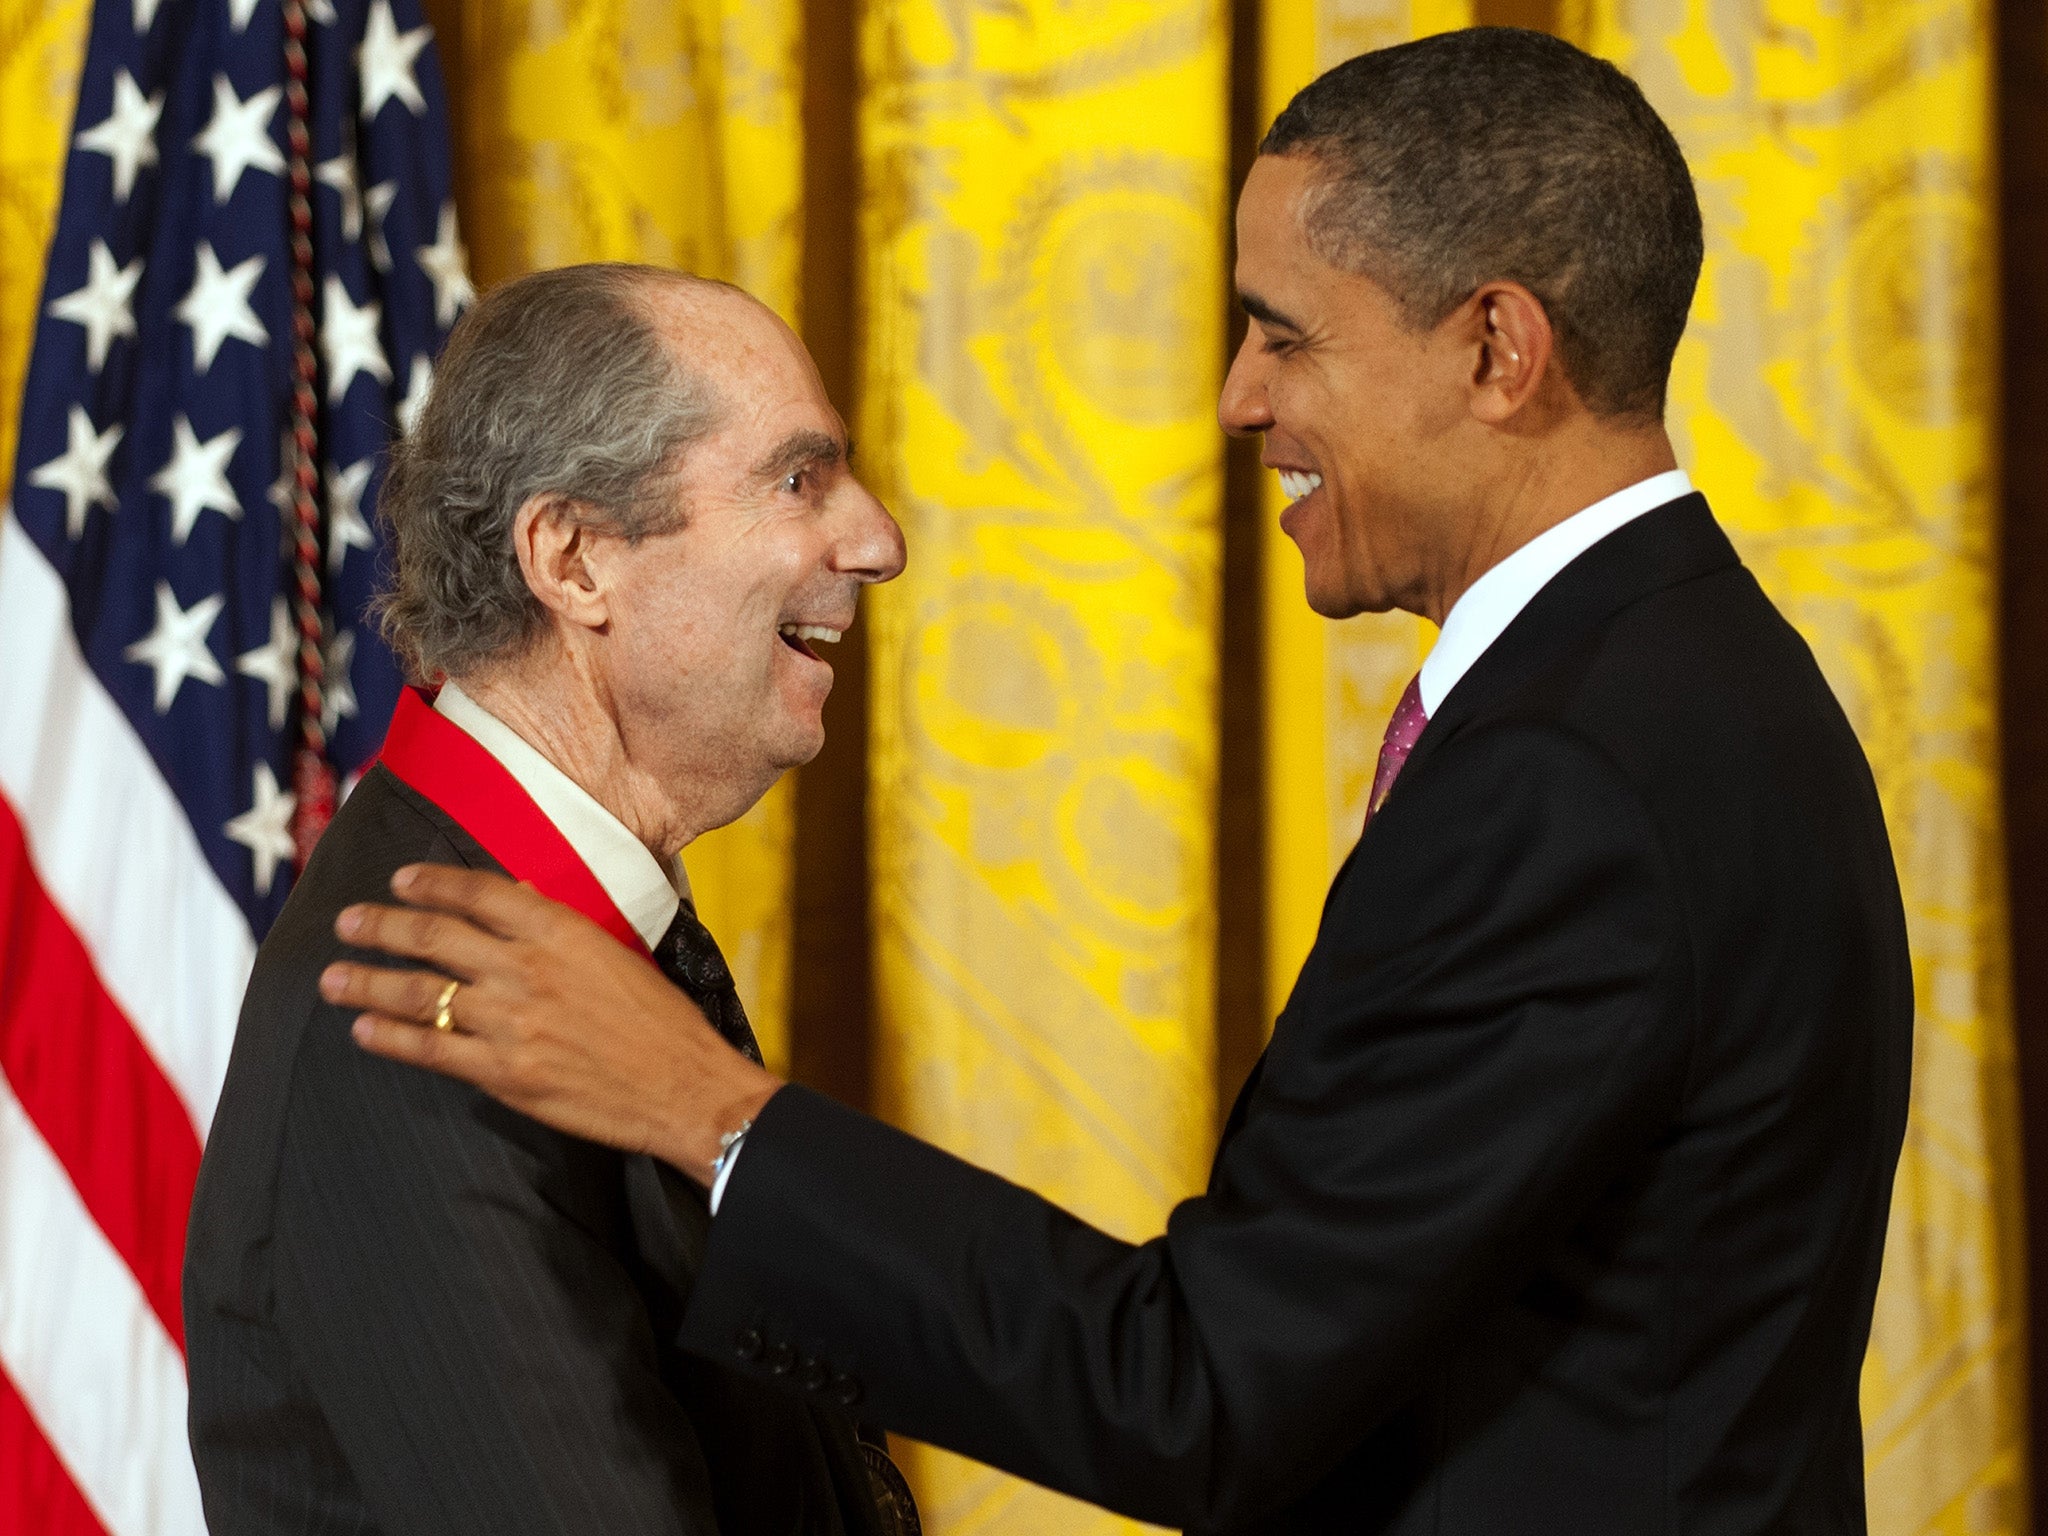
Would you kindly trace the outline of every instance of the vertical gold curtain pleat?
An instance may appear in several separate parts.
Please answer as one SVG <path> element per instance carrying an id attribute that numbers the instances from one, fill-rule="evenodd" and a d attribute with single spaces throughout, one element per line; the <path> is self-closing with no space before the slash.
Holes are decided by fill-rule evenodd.
<path id="1" fill-rule="evenodd" d="M 1153 1235 L 1171 1203 L 1202 1183 L 1213 1124 L 1214 787 L 1222 444 L 1212 416 L 1221 371 L 1227 163 L 1227 11 L 1215 0 L 975 6 L 906 0 L 866 10 L 861 108 L 866 329 L 860 433 L 866 473 L 906 526 L 909 571 L 873 597 L 871 815 L 878 998 L 875 1081 L 880 1110 L 901 1125 L 1024 1181 L 1122 1236 Z M 954 1533 L 1108 1532 L 1129 1524 L 936 1452 L 912 1458 L 930 1529 Z"/>
<path id="2" fill-rule="evenodd" d="M 458 200 L 475 274 L 486 285 L 532 270 L 589 260 L 639 260 L 739 282 L 793 323 L 798 322 L 802 177 L 800 0 L 441 0 L 428 6 L 438 24 L 455 113 Z M 727 953 L 770 1066 L 788 1070 L 794 784 L 787 779 L 737 823 L 701 837 L 684 853 L 698 905 Z"/>
<path id="3" fill-rule="evenodd" d="M 1334 622 L 1317 617 L 1306 605 L 1300 554 L 1277 524 L 1285 502 L 1273 475 L 1262 478 L 1265 514 L 1261 524 L 1266 850 L 1266 1013 L 1268 1021 L 1283 1005 L 1313 940 L 1329 883 L 1360 832 L 1385 725 L 1436 634 L 1427 622 L 1399 612 Z M 1473 24 L 1472 0 L 1266 0 L 1262 10 L 1261 131 L 1301 87 L 1334 64 L 1365 51 Z"/>
<path id="4" fill-rule="evenodd" d="M 54 225 L 91 8 L 90 0 L 0 0 L 0 472 L 9 477 L 0 502 L 10 494 L 20 400 L 42 287 L 48 245 Z"/>
<path id="5" fill-rule="evenodd" d="M 1583 0 L 1566 8 L 1565 30 L 1631 70 L 1682 141 L 1697 180 L 1709 234 L 1705 274 L 1675 372 L 1670 419 L 1681 455 L 1769 593 L 1811 642 L 1873 761 L 1907 901 L 1919 1009 L 1912 1116 L 1899 1173 L 1863 1395 L 1871 1529 L 1882 1536 L 2026 1531 L 2024 1281 L 1999 789 L 1993 433 L 1996 381 L 1990 11 L 1976 0 L 1903 0 L 1878 7 L 1777 0 L 1767 9 L 1692 0 Z"/>

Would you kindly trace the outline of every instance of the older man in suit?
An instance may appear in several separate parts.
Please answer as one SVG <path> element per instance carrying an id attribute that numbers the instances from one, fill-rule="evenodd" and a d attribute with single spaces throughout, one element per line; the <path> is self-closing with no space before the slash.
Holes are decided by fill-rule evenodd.
<path id="1" fill-rule="evenodd" d="M 692 906 L 677 849 L 744 811 L 784 769 L 815 754 L 832 670 L 810 647 L 851 623 L 859 588 L 901 568 L 900 532 L 847 470 L 845 430 L 796 336 L 737 289 L 648 269 L 591 266 L 531 276 L 490 294 L 456 328 L 420 423 L 397 449 L 382 501 L 397 551 L 385 627 L 417 678 L 441 680 L 437 698 L 405 696 L 382 755 L 338 814 L 258 957 L 193 1204 L 184 1289 L 193 1445 L 208 1522 L 216 1536 L 333 1531 L 493 1536 L 574 1531 L 655 1536 L 897 1536 L 915 1525 L 879 1440 L 860 1439 L 845 1384 L 795 1402 L 734 1367 L 685 1355 L 676 1340 L 709 1223 L 702 1193 L 673 1170 L 553 1131 L 463 1086 L 363 1054 L 315 981 L 337 953 L 334 916 L 421 858 L 512 874 L 585 914 L 652 983 L 693 999 L 743 1060 L 760 1059 L 729 974 Z"/>
<path id="2" fill-rule="evenodd" d="M 860 1381 L 876 1419 L 1137 1517 L 1206 1532 L 1348 1531 L 1479 1536 L 1859 1531 L 1865 1527 L 1857 1391 L 1907 1100 L 1913 996 L 1902 907 L 1871 773 L 1808 649 L 1767 600 L 1676 463 L 1661 410 L 1703 252 L 1699 210 L 1679 147 L 1631 82 L 1611 67 L 1539 34 L 1481 28 L 1353 59 L 1308 87 L 1271 128 L 1239 202 L 1237 279 L 1251 323 L 1221 400 L 1225 427 L 1258 434 L 1294 500 L 1282 522 L 1303 551 L 1309 603 L 1328 616 L 1403 607 L 1443 626 L 1388 730 L 1366 829 L 1331 891 L 1313 951 L 1226 1128 L 1208 1187 L 1147 1244 L 1122 1244 L 1034 1195 L 755 1068 L 627 969 L 573 916 L 501 883 L 427 869 L 397 887 L 417 907 L 345 914 L 354 937 L 462 980 L 459 1034 L 417 1029 L 439 980 L 344 966 L 327 980 L 371 1050 L 459 1075 L 588 1135 L 646 1148 L 716 1188 L 712 1242 L 682 1329 L 686 1344 L 773 1381 L 793 1360 Z"/>

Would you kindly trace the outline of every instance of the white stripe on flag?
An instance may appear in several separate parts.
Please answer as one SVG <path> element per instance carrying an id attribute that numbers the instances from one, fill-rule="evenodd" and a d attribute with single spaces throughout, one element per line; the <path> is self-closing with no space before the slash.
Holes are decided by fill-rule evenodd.
<path id="1" fill-rule="evenodd" d="M 101 1233 L 4 1078 L 0 1077 L 0 1326 L 0 1361 L 56 1453 L 111 1536 L 204 1536 L 205 1525 L 186 1436 L 187 1393 L 183 1360 L 125 1265 Z"/>
<path id="2" fill-rule="evenodd" d="M 213 872 L 176 797 L 120 710 L 86 664 L 69 623 L 67 593 L 53 567 L 4 506 L 0 509 L 0 733 L 0 790 L 17 809 L 44 889 L 84 941 L 106 986 L 183 1099 L 203 1140 L 218 1096 L 255 947 L 245 918 Z"/>

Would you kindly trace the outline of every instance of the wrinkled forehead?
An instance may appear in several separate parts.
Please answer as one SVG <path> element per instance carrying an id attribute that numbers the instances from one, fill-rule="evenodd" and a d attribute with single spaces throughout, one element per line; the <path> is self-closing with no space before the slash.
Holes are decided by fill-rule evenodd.
<path id="1" fill-rule="evenodd" d="M 804 391 L 815 384 L 816 370 L 802 341 L 770 308 L 741 290 L 721 284 L 682 282 L 653 284 L 645 297 L 652 318 L 688 370 L 714 386 L 723 398 L 736 403 L 752 392 L 787 394 Z"/>
<path id="2" fill-rule="evenodd" d="M 1307 154 L 1261 155 L 1254 160 L 1240 192 L 1236 213 L 1237 246 L 1240 259 L 1325 263 L 1313 248 L 1308 225 L 1314 210 L 1327 191 L 1329 180 L 1325 166 Z"/>
<path id="3" fill-rule="evenodd" d="M 719 423 L 698 459 L 754 463 L 798 436 L 818 447 L 830 439 L 835 457 L 843 448 L 845 432 L 804 343 L 773 311 L 740 290 L 717 284 L 666 285 L 650 299 L 656 323 L 687 371 L 703 383 L 717 401 Z"/>
<path id="4" fill-rule="evenodd" d="M 731 373 L 804 373 L 812 360 L 798 336 L 760 299 L 725 284 L 691 283 L 652 283 L 643 296 L 650 317 L 693 374 L 715 377 Z"/>

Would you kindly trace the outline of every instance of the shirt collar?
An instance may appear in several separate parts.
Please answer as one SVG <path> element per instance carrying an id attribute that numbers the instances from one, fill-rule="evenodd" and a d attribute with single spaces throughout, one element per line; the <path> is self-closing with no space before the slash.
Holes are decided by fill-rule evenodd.
<path id="1" fill-rule="evenodd" d="M 664 867 L 638 838 L 600 803 L 508 725 L 449 682 L 443 684 L 434 705 L 438 713 L 470 735 L 508 771 L 573 848 L 651 951 L 664 937 L 689 889 L 680 856 L 671 856 Z"/>
<path id="2" fill-rule="evenodd" d="M 1543 587 L 1588 548 L 1632 520 L 1692 492 L 1693 486 L 1684 469 L 1673 469 L 1639 481 L 1587 507 L 1530 540 L 1485 572 L 1454 604 L 1419 675 L 1419 692 L 1425 713 L 1433 717 L 1454 687 Z"/>

